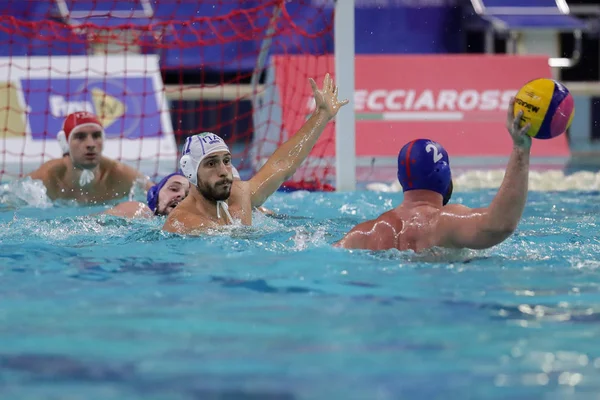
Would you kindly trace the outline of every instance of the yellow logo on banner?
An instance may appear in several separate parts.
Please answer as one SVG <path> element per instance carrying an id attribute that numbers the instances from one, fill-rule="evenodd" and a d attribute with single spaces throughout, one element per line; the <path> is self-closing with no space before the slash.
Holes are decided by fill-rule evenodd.
<path id="1" fill-rule="evenodd" d="M 97 115 L 105 129 L 107 128 L 118 119 L 124 115 L 126 111 L 126 107 L 124 103 L 116 98 L 106 93 L 100 89 L 94 88 L 92 91 L 92 97 Z"/>
<path id="2" fill-rule="evenodd" d="M 20 137 L 25 136 L 26 131 L 25 114 L 24 108 L 19 100 L 19 98 L 16 86 L 10 82 L 2 81 L 4 82 L 0 82 L 0 138 Z"/>

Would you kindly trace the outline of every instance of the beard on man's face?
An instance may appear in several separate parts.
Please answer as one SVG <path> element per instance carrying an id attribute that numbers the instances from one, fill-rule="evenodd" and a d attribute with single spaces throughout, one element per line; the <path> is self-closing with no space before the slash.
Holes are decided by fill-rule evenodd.
<path id="1" fill-rule="evenodd" d="M 217 181 L 212 187 L 207 183 L 200 181 L 198 182 L 197 187 L 200 194 L 208 200 L 213 202 L 220 201 L 225 201 L 230 197 L 232 185 L 233 180 L 227 178 Z"/>

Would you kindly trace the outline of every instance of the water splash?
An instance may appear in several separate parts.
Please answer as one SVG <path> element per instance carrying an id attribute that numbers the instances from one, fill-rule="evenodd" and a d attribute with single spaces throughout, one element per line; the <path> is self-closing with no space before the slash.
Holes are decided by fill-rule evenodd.
<path id="1" fill-rule="evenodd" d="M 293 243 L 292 250 L 295 251 L 300 251 L 305 250 L 311 247 L 327 245 L 325 238 L 327 234 L 327 226 L 319 226 L 312 232 L 303 227 L 299 227 L 295 229 L 295 234 L 292 239 Z"/>
<path id="2" fill-rule="evenodd" d="M 149 177 L 138 177 L 134 182 L 132 186 L 128 195 L 128 201 L 146 201 L 146 184 L 149 180 Z"/>
<path id="3" fill-rule="evenodd" d="M 49 208 L 53 206 L 53 203 L 47 195 L 47 191 L 41 180 L 33 180 L 29 177 L 28 177 L 0 185 L 0 203 L 7 208 L 13 208 L 25 206 L 40 208 Z"/>

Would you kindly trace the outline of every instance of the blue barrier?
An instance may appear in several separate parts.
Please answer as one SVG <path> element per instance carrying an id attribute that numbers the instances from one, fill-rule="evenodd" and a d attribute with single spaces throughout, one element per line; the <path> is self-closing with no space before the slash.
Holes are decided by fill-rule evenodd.
<path id="1" fill-rule="evenodd" d="M 175 21 L 164 40 L 164 50 L 152 50 L 152 45 L 144 47 L 161 54 L 161 66 L 166 69 L 202 69 L 211 72 L 249 72 L 254 68 L 261 44 L 262 37 L 243 38 L 244 24 L 250 23 L 242 17 L 232 21 L 239 25 L 236 33 L 231 27 L 230 21 L 220 21 L 214 18 L 239 10 L 250 10 L 265 4 L 260 0 L 242 0 L 222 2 L 186 2 L 177 3 L 155 0 L 151 1 L 152 15 L 142 15 L 143 9 L 138 5 L 132 7 L 112 1 L 106 3 L 111 9 L 103 10 L 103 3 L 96 0 L 68 1 L 73 23 L 91 22 L 103 26 L 111 26 L 122 23 L 141 24 L 157 21 Z M 463 51 L 460 8 L 456 7 L 457 0 L 439 0 L 434 2 L 422 0 L 379 0 L 375 2 L 362 0 L 356 0 L 356 54 L 454 53 Z M 286 11 L 295 25 L 280 17 L 278 24 L 280 34 L 275 37 L 269 54 L 294 53 L 325 54 L 334 52 L 333 27 L 333 0 L 305 0 L 286 3 Z M 85 46 L 72 47 L 70 43 L 56 44 L 57 48 L 46 48 L 34 37 L 9 37 L 0 30 L 0 43 L 14 42 L 11 46 L 0 49 L 0 55 L 27 55 L 33 50 L 38 54 L 85 54 Z M 14 0 L 0 4 L 0 13 L 31 21 L 43 20 L 58 14 L 56 6 L 52 7 L 52 2 L 29 2 Z M 251 23 L 266 30 L 269 20 L 269 12 L 263 11 Z M 188 21 L 193 17 L 214 17 L 210 20 L 201 20 L 187 26 L 176 22 Z M 96 15 L 87 19 L 83 17 L 87 9 L 93 10 Z M 118 13 L 121 17 L 107 18 L 108 11 Z M 310 35 L 302 35 L 297 31 L 307 31 Z"/>

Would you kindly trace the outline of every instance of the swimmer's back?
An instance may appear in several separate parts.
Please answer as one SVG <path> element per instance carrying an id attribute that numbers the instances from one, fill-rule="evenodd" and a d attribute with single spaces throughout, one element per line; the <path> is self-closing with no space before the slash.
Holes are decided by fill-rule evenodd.
<path id="1" fill-rule="evenodd" d="M 376 219 L 364 222 L 356 226 L 341 240 L 334 245 L 338 247 L 378 250 L 397 249 L 402 251 L 407 250 L 419 251 L 437 245 L 437 236 L 435 232 L 441 209 L 426 205 L 412 208 L 401 206 L 384 213 Z"/>
<path id="2" fill-rule="evenodd" d="M 357 225 L 342 239 L 334 246 L 346 248 L 380 250 L 395 248 L 399 250 L 412 250 L 418 252 L 431 247 L 483 249 L 497 245 L 510 236 L 516 229 L 517 220 L 501 214 L 491 213 L 488 208 L 470 208 L 456 203 L 439 208 L 429 205 L 406 207 L 402 205 L 381 215 L 379 218 Z"/>

